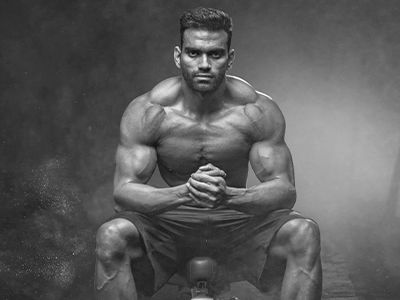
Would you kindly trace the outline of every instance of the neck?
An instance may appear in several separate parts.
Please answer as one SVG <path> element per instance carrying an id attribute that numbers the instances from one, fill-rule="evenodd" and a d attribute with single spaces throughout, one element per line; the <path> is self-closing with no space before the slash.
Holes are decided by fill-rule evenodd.
<path id="1" fill-rule="evenodd" d="M 184 103 L 184 107 L 189 111 L 199 116 L 203 116 L 217 111 L 221 109 L 224 103 L 224 96 L 226 89 L 226 77 L 222 82 L 216 90 L 212 92 L 203 92 L 196 91 L 189 87 L 182 77 L 182 88 Z"/>

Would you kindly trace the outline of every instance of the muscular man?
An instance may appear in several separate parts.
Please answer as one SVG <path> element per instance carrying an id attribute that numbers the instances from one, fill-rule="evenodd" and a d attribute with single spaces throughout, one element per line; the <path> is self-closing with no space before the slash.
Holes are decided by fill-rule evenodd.
<path id="1" fill-rule="evenodd" d="M 166 79 L 149 92 L 133 100 L 124 113 L 121 124 L 121 140 L 117 151 L 114 193 L 117 215 L 100 227 L 97 234 L 96 291 L 97 299 L 136 299 L 141 293 L 150 295 L 158 289 L 193 256 L 212 256 L 219 264 L 221 277 L 231 281 L 246 279 L 263 290 L 268 286 L 268 276 L 264 276 L 270 261 L 286 260 L 286 266 L 281 287 L 280 299 L 319 299 L 321 294 L 321 274 L 319 230 L 317 224 L 292 210 L 296 197 L 291 155 L 284 140 L 285 124 L 282 114 L 275 102 L 239 78 L 225 75 L 234 60 L 234 50 L 230 48 L 232 29 L 231 19 L 226 13 L 213 9 L 198 8 L 184 13 L 181 19 L 181 45 L 174 48 L 175 65 L 181 70 L 182 76 Z M 146 184 L 157 165 L 169 188 L 157 188 Z M 251 187 L 246 187 L 249 161 L 261 183 Z"/>

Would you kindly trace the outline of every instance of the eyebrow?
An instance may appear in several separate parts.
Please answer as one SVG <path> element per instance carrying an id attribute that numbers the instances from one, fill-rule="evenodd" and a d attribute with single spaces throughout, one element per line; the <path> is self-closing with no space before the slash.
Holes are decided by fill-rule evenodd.
<path id="1" fill-rule="evenodd" d="M 207 51 L 204 51 L 207 53 L 217 52 L 218 53 L 225 53 L 227 49 L 218 47 L 217 48 L 213 48 Z M 202 49 L 193 47 L 184 47 L 184 50 L 187 51 L 195 51 L 204 52 Z"/>

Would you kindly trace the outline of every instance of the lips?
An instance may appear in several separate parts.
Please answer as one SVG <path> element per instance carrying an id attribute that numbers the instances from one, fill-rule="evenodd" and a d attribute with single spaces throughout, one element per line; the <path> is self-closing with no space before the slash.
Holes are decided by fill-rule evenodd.
<path id="1" fill-rule="evenodd" d="M 195 74 L 195 76 L 193 77 L 199 78 L 203 78 L 210 79 L 214 77 L 210 74 Z"/>

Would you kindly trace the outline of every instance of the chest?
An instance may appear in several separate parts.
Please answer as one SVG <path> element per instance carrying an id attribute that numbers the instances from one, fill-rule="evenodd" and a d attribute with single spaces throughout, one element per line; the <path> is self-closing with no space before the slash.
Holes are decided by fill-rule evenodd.
<path id="1" fill-rule="evenodd" d="M 162 127 L 161 133 L 157 148 L 158 162 L 171 171 L 177 171 L 182 174 L 191 172 L 200 166 L 210 162 L 226 169 L 239 163 L 243 164 L 247 164 L 249 151 L 251 146 L 251 134 L 245 118 L 237 114 L 230 114 L 230 115 L 212 120 L 201 121 L 192 120 L 178 115 L 170 115 L 166 120 Z"/>

